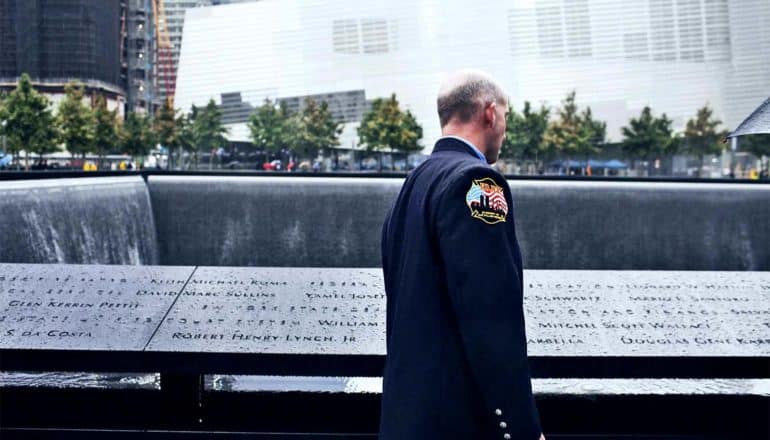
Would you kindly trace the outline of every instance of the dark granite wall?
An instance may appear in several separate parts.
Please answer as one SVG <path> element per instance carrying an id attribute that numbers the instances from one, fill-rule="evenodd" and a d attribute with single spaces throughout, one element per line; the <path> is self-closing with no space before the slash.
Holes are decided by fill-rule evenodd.
<path id="1" fill-rule="evenodd" d="M 379 241 L 383 217 L 400 190 L 401 179 L 375 178 L 352 178 L 207 176 L 150 176 L 146 185 L 140 177 L 60 179 L 0 183 L 0 262 L 36 262 L 239 266 L 380 267 Z M 770 271 L 770 185 L 709 183 L 617 182 L 511 180 L 516 221 L 526 269 L 747 270 Z"/>
<path id="2" fill-rule="evenodd" d="M 770 185 L 702 183 L 547 181 L 512 180 L 516 221 L 526 269 L 738 270 L 770 270 Z M 260 266 L 369 267 L 380 266 L 379 240 L 382 221 L 402 183 L 397 179 L 343 178 L 302 178 L 151 176 L 148 180 L 159 238 L 161 264 Z"/>
<path id="3" fill-rule="evenodd" d="M 380 267 L 379 241 L 382 223 L 390 204 L 395 200 L 401 185 L 400 179 L 346 178 L 333 178 L 150 176 L 148 182 L 158 233 L 161 264 L 231 266 Z"/>
<path id="4" fill-rule="evenodd" d="M 509 182 L 513 190 L 516 218 L 525 266 L 531 269 L 560 269 L 713 270 L 770 271 L 770 185 L 710 183 L 543 181 L 527 181 L 515 180 Z"/>

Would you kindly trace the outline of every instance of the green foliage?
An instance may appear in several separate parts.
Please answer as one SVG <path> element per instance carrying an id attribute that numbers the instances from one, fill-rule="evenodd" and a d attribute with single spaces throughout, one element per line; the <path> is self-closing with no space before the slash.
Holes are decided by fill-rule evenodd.
<path id="1" fill-rule="evenodd" d="M 738 149 L 741 151 L 745 151 L 749 152 L 761 160 L 760 168 L 766 173 L 768 168 L 768 161 L 763 158 L 769 156 L 770 156 L 770 134 L 756 134 L 754 135 L 747 135 L 739 137 L 738 142 Z"/>
<path id="2" fill-rule="evenodd" d="M 542 148 L 547 155 L 555 156 L 559 155 L 566 156 L 567 160 L 572 156 L 584 157 L 588 159 L 590 155 L 600 153 L 606 138 L 606 122 L 594 120 L 590 106 L 580 112 L 575 99 L 576 93 L 572 90 L 562 102 L 562 106 L 558 110 L 558 118 L 550 122 L 543 137 Z"/>
<path id="3" fill-rule="evenodd" d="M 550 112 L 545 106 L 541 106 L 538 110 L 533 112 L 529 102 L 525 101 L 523 110 L 521 114 L 510 107 L 506 118 L 506 135 L 501 150 L 501 156 L 507 158 L 516 158 L 529 159 L 536 158 L 543 149 L 543 138 L 548 125 L 548 121 Z"/>
<path id="4" fill-rule="evenodd" d="M 342 124 L 335 121 L 333 118 L 326 102 L 316 103 L 313 99 L 308 99 L 302 111 L 299 116 L 298 127 L 299 128 L 294 149 L 297 155 L 302 158 L 314 158 L 318 155 L 319 151 L 327 151 L 339 144 L 339 135 L 342 130 Z"/>
<path id="5" fill-rule="evenodd" d="M 262 148 L 266 151 L 275 153 L 281 151 L 282 148 L 294 145 L 296 140 L 297 134 L 298 122 L 297 117 L 290 112 L 284 103 L 277 105 L 267 98 L 262 105 L 256 108 L 249 119 L 248 125 L 254 145 Z"/>
<path id="6" fill-rule="evenodd" d="M 411 152 L 419 151 L 423 148 L 419 143 L 423 134 L 423 130 L 412 113 L 408 111 L 404 112 L 400 108 L 396 95 L 392 94 L 389 99 L 378 98 L 373 101 L 370 111 L 365 114 L 358 129 L 360 144 L 364 145 L 367 151 L 382 151 L 387 150 L 403 152 L 407 154 Z"/>
<path id="7" fill-rule="evenodd" d="M 606 123 L 594 120 L 590 106 L 580 113 L 575 100 L 576 93 L 572 90 L 562 102 L 562 106 L 558 111 L 558 119 L 550 123 L 544 135 L 543 145 L 546 152 L 553 154 L 561 154 L 567 156 L 586 156 L 600 152 L 606 136 Z"/>
<path id="8" fill-rule="evenodd" d="M 582 153 L 589 154 L 599 153 L 601 150 L 601 145 L 605 143 L 606 137 L 606 122 L 597 120 L 594 120 L 590 106 L 582 112 L 581 117 L 582 134 L 587 139 L 587 143 L 583 147 Z"/>
<path id="9" fill-rule="evenodd" d="M 722 152 L 726 145 L 721 141 L 727 135 L 727 131 L 718 131 L 717 128 L 723 122 L 713 117 L 713 110 L 707 105 L 697 110 L 696 118 L 688 120 L 684 134 L 683 152 L 697 155 L 714 154 L 718 154 Z"/>
<path id="10" fill-rule="evenodd" d="M 739 136 L 738 140 L 738 150 L 748 152 L 759 158 L 763 156 L 770 156 L 770 134 L 756 134 L 752 135 Z"/>
<path id="11" fill-rule="evenodd" d="M 123 151 L 135 157 L 139 157 L 147 155 L 150 151 L 155 142 L 150 119 L 144 115 L 131 112 L 128 115 L 123 127 L 121 139 Z"/>
<path id="12" fill-rule="evenodd" d="M 7 95 L 4 91 L 0 91 L 0 135 L 2 135 L 3 131 L 2 132 L 3 128 L 2 121 L 5 121 L 6 116 L 5 105 L 5 100 L 7 99 Z"/>
<path id="13" fill-rule="evenodd" d="M 178 134 L 177 141 L 177 146 L 183 150 L 189 152 L 197 152 L 198 138 L 194 125 L 194 119 L 198 116 L 199 108 L 193 105 L 190 112 L 191 113 L 178 115 L 175 120 L 176 128 Z"/>
<path id="14" fill-rule="evenodd" d="M 5 127 L 6 119 L 8 118 L 7 113 L 5 106 L 5 103 L 7 96 L 5 92 L 0 91 L 0 142 L 3 142 L 0 145 L 0 153 L 6 154 L 5 149 L 5 138 L 6 140 Z"/>
<path id="15" fill-rule="evenodd" d="M 167 100 L 161 107 L 155 116 L 153 123 L 153 128 L 154 134 L 158 143 L 165 147 L 170 151 L 180 146 L 180 129 L 176 114 L 177 112 Z"/>
<path id="16" fill-rule="evenodd" d="M 212 98 L 206 106 L 201 108 L 193 107 L 188 117 L 189 129 L 189 137 L 193 147 L 189 148 L 196 151 L 210 151 L 223 145 L 226 141 L 225 135 L 229 131 L 222 125 L 221 118 L 221 111 Z"/>
<path id="17" fill-rule="evenodd" d="M 699 176 L 703 168 L 703 156 L 709 154 L 719 154 L 724 150 L 725 145 L 722 141 L 728 133 L 725 131 L 718 131 L 717 128 L 721 123 L 721 121 L 713 117 L 713 111 L 707 104 L 698 110 L 695 118 L 688 120 L 684 134 L 684 141 L 682 144 L 682 151 L 699 157 L 700 164 L 697 171 L 696 175 Z"/>
<path id="18" fill-rule="evenodd" d="M 102 157 L 109 152 L 116 150 L 119 146 L 118 134 L 120 131 L 117 114 L 117 110 L 108 111 L 105 97 L 98 95 L 95 101 L 95 107 L 93 111 L 94 119 L 94 144 L 99 156 Z"/>
<path id="19" fill-rule="evenodd" d="M 622 150 L 631 157 L 642 158 L 648 158 L 672 155 L 677 151 L 680 139 L 672 130 L 672 121 L 664 113 L 658 118 L 653 115 L 650 107 L 645 106 L 638 118 L 630 118 L 629 125 L 622 128 L 623 137 Z"/>
<path id="20" fill-rule="evenodd" d="M 70 154 L 83 156 L 94 149 L 94 115 L 89 106 L 83 102 L 84 96 L 82 87 L 76 83 L 70 83 L 65 86 L 65 96 L 58 108 L 57 115 L 57 123 L 59 127 L 61 141 Z"/>
<path id="21" fill-rule="evenodd" d="M 399 141 L 396 145 L 395 149 L 406 154 L 422 151 L 422 146 L 419 142 L 423 136 L 423 130 L 421 126 L 417 121 L 416 117 L 408 110 L 403 114 L 402 124 L 402 128 Z"/>
<path id="22" fill-rule="evenodd" d="M 7 146 L 10 153 L 16 155 L 21 150 L 43 154 L 58 150 L 56 141 L 57 135 L 53 115 L 50 108 L 48 99 L 34 90 L 28 74 L 22 74 L 16 89 L 9 94 L 4 100 L 3 109 L 4 118 L 6 125 L 3 131 L 7 139 Z"/>

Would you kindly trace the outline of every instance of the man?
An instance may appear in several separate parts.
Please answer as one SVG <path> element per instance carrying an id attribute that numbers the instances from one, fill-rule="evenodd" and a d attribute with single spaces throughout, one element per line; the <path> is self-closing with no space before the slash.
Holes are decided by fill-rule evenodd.
<path id="1" fill-rule="evenodd" d="M 479 72 L 463 71 L 450 75 L 439 89 L 438 112 L 443 132 L 430 157 L 407 177 L 382 231 L 382 258 L 387 299 L 387 355 L 384 375 L 380 433 L 380 440 L 447 439 L 511 439 L 536 440 L 541 437 L 539 418 L 532 394 L 526 348 L 522 299 L 522 262 L 515 233 L 511 191 L 503 177 L 488 165 L 497 160 L 506 128 L 507 97 L 491 78 Z"/>

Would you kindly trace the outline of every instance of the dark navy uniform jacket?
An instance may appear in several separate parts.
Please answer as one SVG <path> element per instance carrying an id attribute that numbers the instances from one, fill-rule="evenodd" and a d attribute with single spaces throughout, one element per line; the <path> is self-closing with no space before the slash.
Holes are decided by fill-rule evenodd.
<path id="1" fill-rule="evenodd" d="M 510 189 L 502 176 L 479 158 L 473 148 L 461 140 L 443 137 L 437 143 L 430 157 L 408 176 L 385 222 L 382 233 L 382 259 L 387 300 L 387 353 L 384 375 L 380 431 L 381 440 L 468 439 L 512 439 L 537 440 L 541 433 L 539 418 L 532 394 L 526 346 L 522 298 L 522 262 L 515 231 Z"/>

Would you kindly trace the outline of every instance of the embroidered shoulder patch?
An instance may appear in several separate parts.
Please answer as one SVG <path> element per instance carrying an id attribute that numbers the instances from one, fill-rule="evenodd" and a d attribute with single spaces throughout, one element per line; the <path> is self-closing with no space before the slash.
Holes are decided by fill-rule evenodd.
<path id="1" fill-rule="evenodd" d="M 508 211 L 508 207 L 503 188 L 496 183 L 492 178 L 486 177 L 485 178 L 473 180 L 471 186 L 466 195 L 466 203 L 470 210 L 472 217 L 480 220 L 488 224 L 495 224 L 501 222 L 505 222 Z"/>

